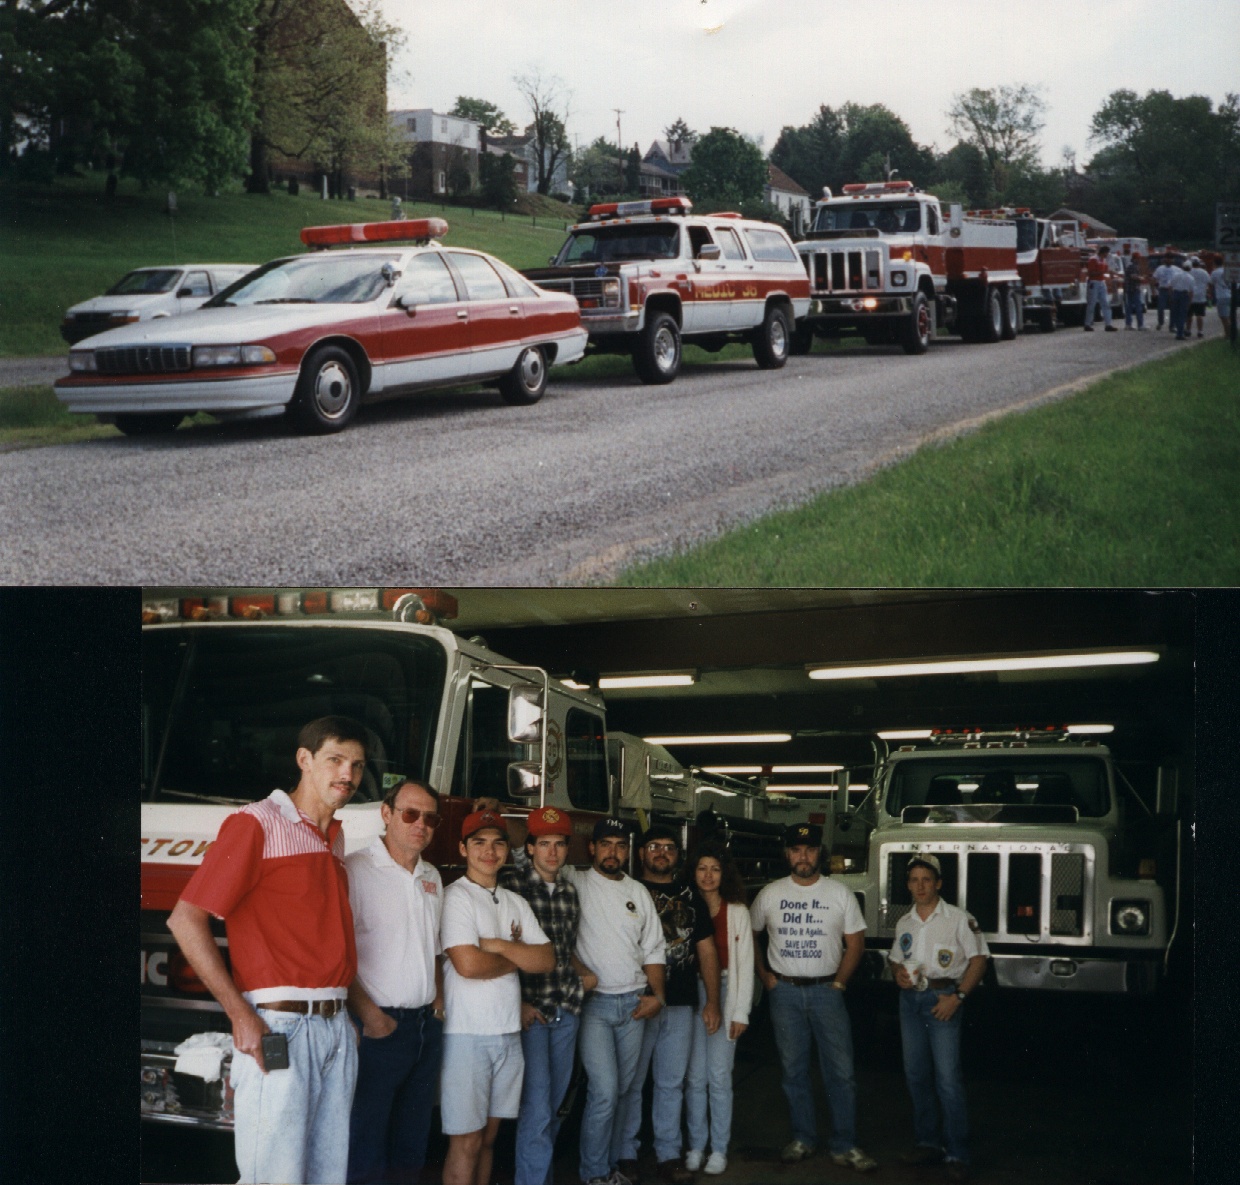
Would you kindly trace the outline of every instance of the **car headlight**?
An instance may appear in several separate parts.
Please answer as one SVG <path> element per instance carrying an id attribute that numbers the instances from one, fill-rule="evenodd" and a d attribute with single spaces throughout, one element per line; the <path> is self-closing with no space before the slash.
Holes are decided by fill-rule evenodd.
<path id="1" fill-rule="evenodd" d="M 908 281 L 908 277 L 906 273 L 901 271 L 893 271 L 890 275 L 890 280 L 893 287 L 905 287 Z"/>
<path id="2" fill-rule="evenodd" d="M 80 351 L 71 351 L 69 357 L 70 372 L 97 372 L 94 350 L 82 350 Z"/>
<path id="3" fill-rule="evenodd" d="M 140 316 L 137 312 L 126 311 L 122 312 L 112 312 L 108 314 L 109 321 L 119 324 L 126 324 L 136 322 L 140 320 Z"/>
<path id="4" fill-rule="evenodd" d="M 194 347 L 192 355 L 192 365 L 196 368 L 237 365 L 255 365 L 276 362 L 276 356 L 269 347 L 256 345 L 224 345 Z"/>
<path id="5" fill-rule="evenodd" d="M 1111 933 L 1132 936 L 1149 934 L 1150 916 L 1149 902 L 1144 900 L 1117 900 L 1111 904 Z"/>

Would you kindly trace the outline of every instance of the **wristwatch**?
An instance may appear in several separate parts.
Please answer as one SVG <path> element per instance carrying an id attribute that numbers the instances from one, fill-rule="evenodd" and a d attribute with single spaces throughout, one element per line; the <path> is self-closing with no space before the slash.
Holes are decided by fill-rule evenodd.
<path id="1" fill-rule="evenodd" d="M 963 1003 L 967 999 L 967 995 L 964 991 L 958 990 L 955 993 L 956 998 Z"/>

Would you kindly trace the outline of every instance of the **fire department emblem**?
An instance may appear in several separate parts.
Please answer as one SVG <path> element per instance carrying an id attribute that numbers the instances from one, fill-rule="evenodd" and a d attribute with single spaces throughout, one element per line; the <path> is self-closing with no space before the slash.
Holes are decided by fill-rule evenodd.
<path id="1" fill-rule="evenodd" d="M 559 822 L 561 817 L 557 811 L 552 808 L 546 808 L 543 813 L 543 818 L 546 823 L 553 824 Z"/>
<path id="2" fill-rule="evenodd" d="M 601 278 L 607 276 L 607 271 L 606 267 L 600 264 L 594 271 L 594 275 Z"/>
<path id="3" fill-rule="evenodd" d="M 940 949 L 937 953 L 937 960 L 940 967 L 945 969 L 949 967 L 953 958 L 953 954 L 951 950 L 947 949 Z"/>
<path id="4" fill-rule="evenodd" d="M 900 936 L 899 942 L 902 953 L 906 956 L 910 953 L 913 940 L 911 933 L 905 931 Z"/>
<path id="5" fill-rule="evenodd" d="M 552 720 L 548 723 L 546 739 L 546 764 L 548 781 L 553 783 L 561 771 L 563 760 L 563 736 L 560 727 L 556 721 Z"/>

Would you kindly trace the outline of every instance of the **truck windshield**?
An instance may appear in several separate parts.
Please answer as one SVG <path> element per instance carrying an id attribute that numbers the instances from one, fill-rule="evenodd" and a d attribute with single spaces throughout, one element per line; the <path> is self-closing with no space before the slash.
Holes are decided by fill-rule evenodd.
<path id="1" fill-rule="evenodd" d="M 1038 246 L 1039 223 L 1035 219 L 1022 217 L 1016 219 L 1017 237 L 1017 252 L 1025 252 L 1035 250 Z"/>
<path id="2" fill-rule="evenodd" d="M 1060 815 L 1063 807 L 1075 807 L 1080 816 L 1097 817 L 1107 814 L 1110 798 L 1106 767 L 1101 759 L 1081 756 L 1068 757 L 1032 755 L 1018 759 L 981 759 L 972 753 L 957 762 L 949 759 L 911 759 L 895 762 L 886 794 L 885 810 L 896 817 L 907 807 L 960 806 L 1011 806 L 1061 808 L 1053 813 Z M 961 821 L 970 821 L 966 812 L 961 814 Z M 1032 822 L 1036 812 L 1027 815 Z"/>
<path id="3" fill-rule="evenodd" d="M 339 714 L 361 721 L 369 734 L 366 776 L 354 801 L 377 801 L 396 777 L 427 778 L 448 665 L 443 647 L 430 637 L 380 629 L 246 626 L 150 627 L 143 635 L 143 798 L 148 801 L 256 801 L 277 788 L 290 789 L 297 783 L 296 742 L 301 726 L 320 716 Z"/>
<path id="4" fill-rule="evenodd" d="M 868 204 L 846 202 L 819 207 L 813 229 L 818 232 L 835 231 L 861 231 L 875 229 L 884 234 L 915 232 L 921 230 L 921 208 L 919 202 L 887 202 Z"/>
<path id="5" fill-rule="evenodd" d="M 670 259 L 679 257 L 680 229 L 677 225 L 656 223 L 603 227 L 573 231 L 556 260 L 559 265 L 579 263 L 656 259 Z"/>

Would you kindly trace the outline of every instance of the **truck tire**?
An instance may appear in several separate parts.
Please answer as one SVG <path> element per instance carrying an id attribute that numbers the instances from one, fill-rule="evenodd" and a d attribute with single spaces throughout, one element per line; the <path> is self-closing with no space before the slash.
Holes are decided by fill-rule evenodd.
<path id="1" fill-rule="evenodd" d="M 758 367 L 762 369 L 780 369 L 786 364 L 790 349 L 790 329 L 787 316 L 783 309 L 777 305 L 772 304 L 767 307 L 762 323 L 755 331 L 752 340 L 752 347 Z"/>
<path id="2" fill-rule="evenodd" d="M 501 397 L 505 403 L 516 406 L 527 406 L 538 402 L 544 394 L 547 383 L 547 371 L 545 358 L 541 349 L 535 346 L 529 346 L 522 350 L 513 368 L 499 380 L 499 389 Z"/>
<path id="3" fill-rule="evenodd" d="M 1004 289 L 1001 302 L 1003 320 L 1001 334 L 1002 340 L 1014 340 L 1021 330 L 1023 318 L 1023 309 L 1020 295 L 1011 287 Z"/>
<path id="4" fill-rule="evenodd" d="M 915 355 L 923 354 L 927 351 L 933 332 L 933 315 L 924 293 L 919 292 L 914 299 L 914 304 L 910 314 L 901 329 L 901 346 L 906 354 Z"/>
<path id="5" fill-rule="evenodd" d="M 803 321 L 794 328 L 790 340 L 790 354 L 797 356 L 807 355 L 812 351 L 815 335 L 813 328 Z"/>
<path id="6" fill-rule="evenodd" d="M 182 413 L 171 412 L 167 413 L 131 413 L 117 414 L 114 421 L 117 428 L 124 434 L 130 436 L 140 436 L 170 433 L 176 429 L 185 417 Z"/>
<path id="7" fill-rule="evenodd" d="M 681 363 L 681 340 L 679 328 L 671 315 L 665 312 L 654 312 L 649 315 L 645 326 L 634 344 L 632 357 L 635 369 L 640 379 L 645 383 L 659 385 L 672 382 L 678 374 Z"/>
<path id="8" fill-rule="evenodd" d="M 998 287 L 992 287 L 987 290 L 982 299 L 980 312 L 979 337 L 983 343 L 997 343 L 1003 337 L 1004 321 L 1002 293 Z"/>
<path id="9" fill-rule="evenodd" d="M 330 434 L 343 430 L 355 417 L 360 406 L 361 392 L 356 368 L 352 359 L 344 349 L 336 346 L 323 346 L 312 351 L 303 363 L 289 411 L 296 426 L 304 433 L 318 435 Z"/>

